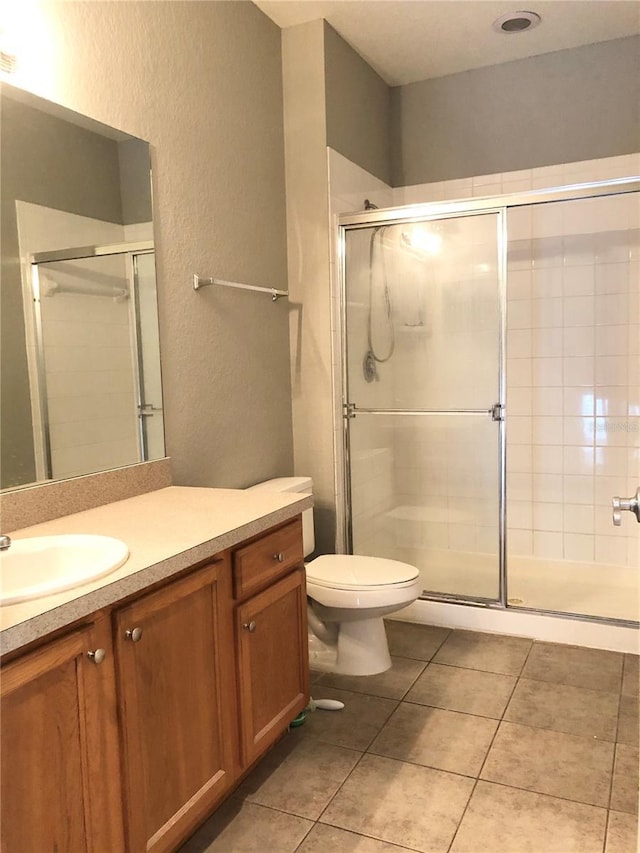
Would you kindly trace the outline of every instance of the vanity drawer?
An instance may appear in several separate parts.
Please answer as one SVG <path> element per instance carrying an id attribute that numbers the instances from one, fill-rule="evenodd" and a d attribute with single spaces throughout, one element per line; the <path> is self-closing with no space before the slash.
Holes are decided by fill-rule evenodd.
<path id="1" fill-rule="evenodd" d="M 249 544 L 238 549 L 233 554 L 234 598 L 241 598 L 258 591 L 289 570 L 303 564 L 302 523 L 299 517 L 285 525 L 262 536 Z"/>

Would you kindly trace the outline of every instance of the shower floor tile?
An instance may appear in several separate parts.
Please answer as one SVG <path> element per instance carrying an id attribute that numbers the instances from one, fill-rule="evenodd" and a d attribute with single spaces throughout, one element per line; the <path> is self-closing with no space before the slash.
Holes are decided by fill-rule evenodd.
<path id="1" fill-rule="evenodd" d="M 309 711 L 304 725 L 293 729 L 268 753 L 237 790 L 183 846 L 179 853 L 403 853 L 631 853 L 637 849 L 638 777 L 638 657 L 501 636 L 389 622 L 393 669 L 378 676 L 351 678 L 314 673 L 313 698 L 336 698 L 346 703 L 343 712 Z"/>

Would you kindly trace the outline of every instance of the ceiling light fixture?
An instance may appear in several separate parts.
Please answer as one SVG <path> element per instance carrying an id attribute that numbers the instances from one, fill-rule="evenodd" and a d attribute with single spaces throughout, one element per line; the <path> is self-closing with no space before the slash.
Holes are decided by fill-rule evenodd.
<path id="1" fill-rule="evenodd" d="M 541 21 L 541 16 L 534 12 L 528 11 L 518 11 L 511 13 L 505 14 L 494 21 L 492 27 L 497 32 L 507 34 L 511 34 L 523 32 L 535 28 Z"/>

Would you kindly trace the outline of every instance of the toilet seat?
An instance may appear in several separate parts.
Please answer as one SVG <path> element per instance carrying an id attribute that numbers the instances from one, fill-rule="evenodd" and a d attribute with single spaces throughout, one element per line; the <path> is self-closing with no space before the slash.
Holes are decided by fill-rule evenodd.
<path id="1" fill-rule="evenodd" d="M 322 555 L 306 565 L 307 581 L 315 587 L 356 592 L 379 591 L 383 588 L 400 589 L 413 586 L 420 573 L 415 566 L 389 559 L 356 555 Z"/>

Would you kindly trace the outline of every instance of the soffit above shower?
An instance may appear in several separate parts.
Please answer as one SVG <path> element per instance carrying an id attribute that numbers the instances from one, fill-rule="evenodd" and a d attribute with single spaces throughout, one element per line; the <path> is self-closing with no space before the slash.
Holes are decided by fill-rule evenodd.
<path id="1" fill-rule="evenodd" d="M 377 72 L 390 85 L 400 85 L 561 50 L 625 37 L 640 33 L 640 3 L 635 0 L 533 0 L 506 2 L 502 0 L 260 0 L 255 4 L 282 28 L 324 18 Z M 541 16 L 543 22 L 533 30 L 509 35 L 493 31 L 492 24 L 498 17 L 524 9 L 535 12 Z"/>

